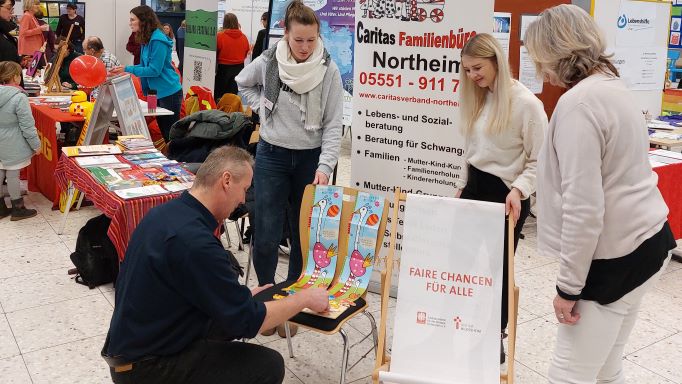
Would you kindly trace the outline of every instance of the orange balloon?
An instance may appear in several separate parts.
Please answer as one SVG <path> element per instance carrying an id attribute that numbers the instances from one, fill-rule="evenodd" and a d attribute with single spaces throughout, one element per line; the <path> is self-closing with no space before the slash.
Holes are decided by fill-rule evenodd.
<path id="1" fill-rule="evenodd" d="M 337 205 L 334 205 L 330 206 L 327 212 L 327 216 L 332 217 L 333 217 L 337 216 L 340 210 L 338 206 Z"/>
<path id="2" fill-rule="evenodd" d="M 379 219 L 378 215 L 374 214 L 372 214 L 367 218 L 366 223 L 367 225 L 372 226 L 376 224 L 379 220 Z"/>

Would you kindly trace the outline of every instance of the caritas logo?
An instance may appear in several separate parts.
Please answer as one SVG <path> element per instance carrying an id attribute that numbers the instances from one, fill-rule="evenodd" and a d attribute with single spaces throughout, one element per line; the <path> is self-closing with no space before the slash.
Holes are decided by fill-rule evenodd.
<path id="1" fill-rule="evenodd" d="M 426 312 L 417 312 L 417 318 L 416 323 L 419 324 L 426 324 L 427 317 Z"/>
<path id="2" fill-rule="evenodd" d="M 461 325 L 461 320 L 459 316 L 457 316 L 453 319 L 455 326 L 456 329 L 460 329 Z"/>

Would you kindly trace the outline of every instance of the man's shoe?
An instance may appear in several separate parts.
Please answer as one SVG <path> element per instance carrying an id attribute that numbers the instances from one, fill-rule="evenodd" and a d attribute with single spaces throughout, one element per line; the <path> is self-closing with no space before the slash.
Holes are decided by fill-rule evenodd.
<path id="1" fill-rule="evenodd" d="M 277 332 L 281 338 L 286 338 L 286 333 L 284 324 L 280 324 L 282 325 L 277 326 Z M 290 324 L 289 326 L 290 332 L 290 336 L 292 337 L 296 335 L 298 329 L 297 325 Z"/>
<path id="2" fill-rule="evenodd" d="M 272 329 L 268 329 L 260 333 L 263 336 L 270 336 L 274 334 L 276 332 L 277 328 L 270 328 Z"/>

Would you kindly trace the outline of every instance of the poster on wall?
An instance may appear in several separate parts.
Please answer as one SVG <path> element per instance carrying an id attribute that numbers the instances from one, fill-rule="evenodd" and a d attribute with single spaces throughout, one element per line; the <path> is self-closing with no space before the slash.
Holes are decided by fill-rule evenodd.
<path id="1" fill-rule="evenodd" d="M 353 0 L 338 0 L 333 2 L 322 0 L 304 0 L 303 2 L 317 13 L 321 23 L 321 34 L 325 47 L 340 70 L 341 77 L 344 90 L 344 102 L 343 125 L 351 125 L 353 85 L 353 65 L 354 35 L 354 5 Z M 271 46 L 284 35 L 284 17 L 289 1 L 272 0 L 270 20 L 269 41 Z M 377 9 L 373 13 L 378 18 L 380 14 L 392 19 L 397 14 L 396 8 L 387 6 L 381 12 Z M 386 1 L 386 4 L 395 4 L 391 1 Z"/>
<path id="2" fill-rule="evenodd" d="M 673 5 L 671 9 L 670 32 L 669 44 L 669 48 L 679 49 L 682 48 L 681 34 L 682 32 L 682 5 Z"/>
<path id="3" fill-rule="evenodd" d="M 637 47 L 652 46 L 656 44 L 655 26 L 656 22 L 657 9 L 648 2 L 643 1 L 621 0 L 619 15 L 617 22 L 616 42 L 616 46 L 621 47 Z"/>
<path id="4" fill-rule="evenodd" d="M 499 330 L 500 326 L 502 281 L 502 259 L 505 212 L 503 204 L 409 194 L 406 199 L 403 247 L 399 276 L 400 280 L 397 298 L 391 361 L 391 373 L 422 383 L 461 383 L 500 384 L 500 366 L 497 360 L 500 352 Z M 385 381 L 391 381 L 389 375 L 384 375 Z"/>
<path id="5" fill-rule="evenodd" d="M 657 17 L 658 11 L 656 3 L 643 1 L 621 0 L 617 22 L 613 62 L 629 89 L 640 91 L 653 91 L 663 89 L 665 78 L 665 63 L 667 55 L 666 47 L 660 45 L 660 41 L 656 41 Z M 679 36 L 670 35 L 671 40 L 679 40 Z M 667 23 L 669 19 L 660 20 Z"/>
<path id="6" fill-rule="evenodd" d="M 519 81 L 532 92 L 537 95 L 541 94 L 543 90 L 543 79 L 538 76 L 536 67 L 530 56 L 526 47 L 522 45 L 520 46 L 519 65 Z"/>
<path id="7" fill-rule="evenodd" d="M 467 0 L 452 0 L 438 3 L 418 3 L 416 7 L 408 3 L 391 17 L 379 17 L 362 3 L 356 2 L 356 15 L 354 63 L 353 137 L 351 186 L 367 190 L 380 192 L 390 199 L 396 186 L 409 193 L 446 196 L 454 196 L 455 182 L 466 171 L 464 157 L 464 140 L 460 132 L 459 109 L 460 79 L 464 74 L 460 58 L 461 50 L 466 41 L 477 33 L 493 31 L 493 0 L 472 2 Z M 385 249 L 377 259 L 380 270 L 387 254 Z M 400 226 L 396 235 L 400 241 L 401 233 Z M 399 241 L 395 249 L 400 250 Z"/>
<path id="8" fill-rule="evenodd" d="M 187 25 L 185 39 L 183 78 L 183 92 L 187 92 L 190 87 L 196 85 L 214 89 L 215 76 L 217 20 L 217 2 L 213 0 L 187 0 L 186 7 L 186 21 Z"/>
<path id="9" fill-rule="evenodd" d="M 493 36 L 498 40 L 502 47 L 505 53 L 509 58 L 509 50 L 511 30 L 512 13 L 495 12 L 494 15 Z"/>
<path id="10" fill-rule="evenodd" d="M 241 31 L 245 34 L 251 45 L 254 44 L 258 33 L 263 27 L 260 21 L 262 14 L 268 11 L 269 4 L 269 0 L 219 0 L 219 9 L 218 25 L 221 29 L 224 15 L 228 13 L 232 13 L 236 15 L 239 22 Z"/>

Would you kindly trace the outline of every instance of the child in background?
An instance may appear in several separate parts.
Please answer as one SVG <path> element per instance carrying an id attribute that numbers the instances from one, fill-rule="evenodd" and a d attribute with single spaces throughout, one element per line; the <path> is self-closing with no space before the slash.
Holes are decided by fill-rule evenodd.
<path id="1" fill-rule="evenodd" d="M 0 219 L 10 215 L 12 222 L 36 216 L 37 211 L 32 209 L 26 209 L 20 192 L 19 179 L 19 173 L 21 169 L 29 165 L 33 156 L 41 153 L 41 145 L 27 96 L 19 85 L 22 77 L 22 69 L 18 63 L 3 60 L 0 64 L 0 185 L 6 178 L 12 209 L 8 208 L 3 197 L 0 204 Z"/>

